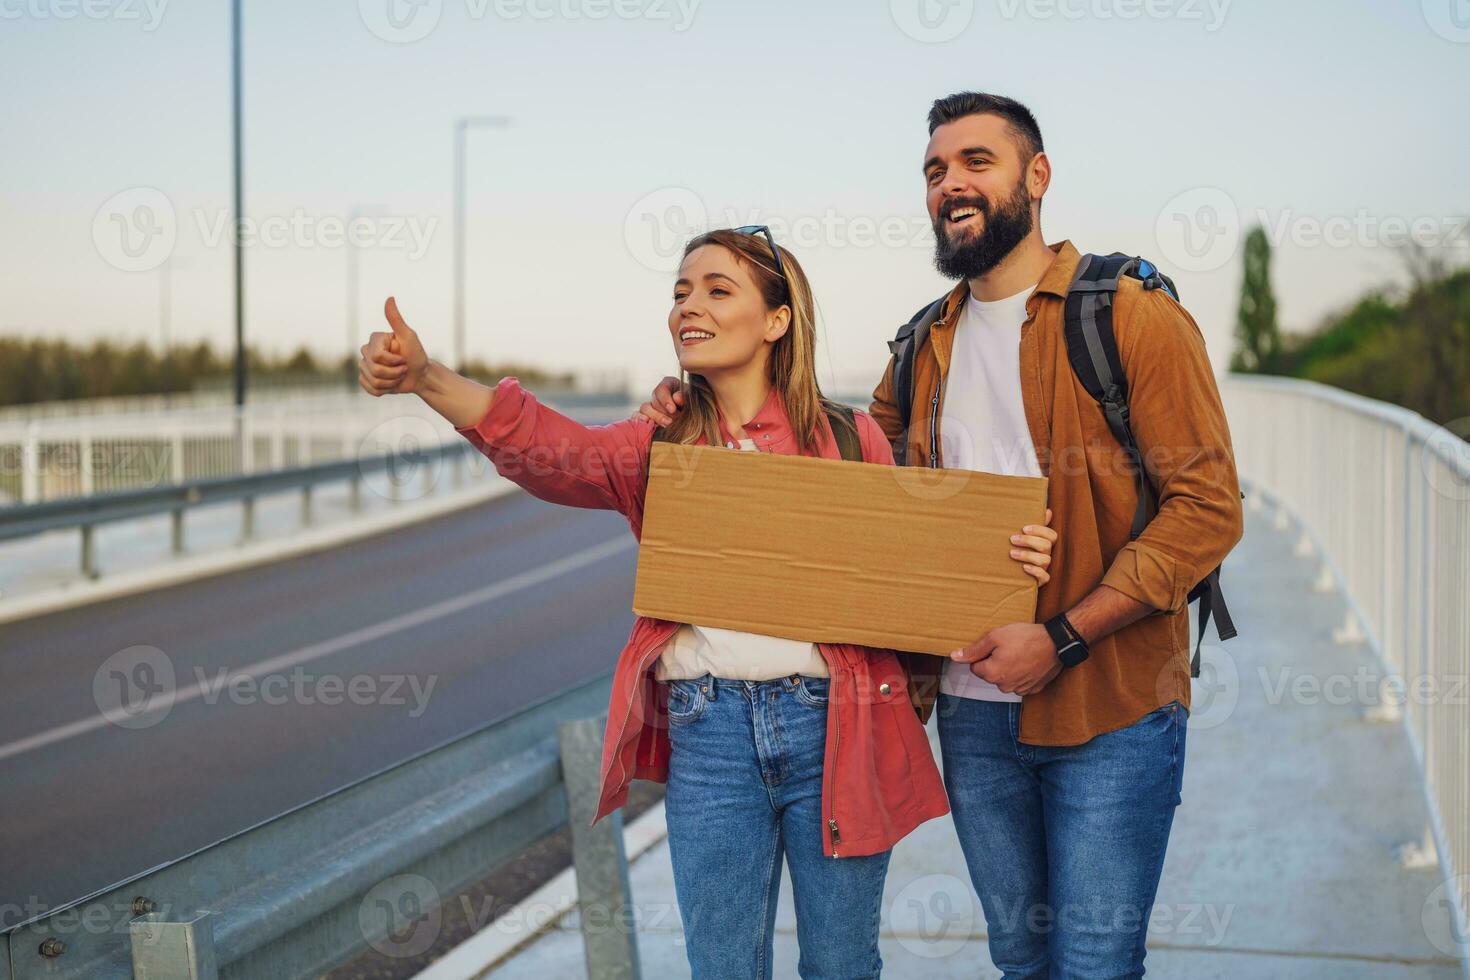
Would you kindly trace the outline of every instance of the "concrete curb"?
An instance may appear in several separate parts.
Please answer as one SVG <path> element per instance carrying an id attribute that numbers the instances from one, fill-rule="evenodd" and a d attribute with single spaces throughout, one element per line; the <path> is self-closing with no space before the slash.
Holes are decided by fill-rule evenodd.
<path id="1" fill-rule="evenodd" d="M 567 868 L 473 936 L 415 976 L 415 980 L 480 980 L 503 961 L 556 926 L 566 914 L 576 908 L 577 894 L 574 869 Z M 660 802 L 624 828 L 625 849 L 630 863 L 664 840 L 667 835 L 663 803 Z"/>
<path id="2" fill-rule="evenodd" d="M 404 501 L 390 511 L 295 532 L 288 537 L 258 541 L 235 548 L 182 558 L 155 567 L 105 576 L 97 580 L 71 582 L 56 588 L 0 601 L 0 624 L 42 615 L 325 550 L 421 522 L 519 491 L 519 487 L 493 473 L 483 477 L 472 477 L 473 484 L 465 489 L 435 495 L 428 500 Z"/>

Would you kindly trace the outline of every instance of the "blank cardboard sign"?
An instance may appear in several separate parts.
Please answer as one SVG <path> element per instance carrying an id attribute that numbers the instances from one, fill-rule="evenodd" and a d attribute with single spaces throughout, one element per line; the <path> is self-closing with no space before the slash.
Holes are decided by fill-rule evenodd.
<path id="1" fill-rule="evenodd" d="M 638 615 L 817 642 L 848 643 L 944 655 L 1000 625 L 1034 620 L 1037 584 L 1009 555 L 1011 534 L 1044 519 L 1047 480 L 966 471 L 891 466 L 656 442 L 652 451 L 633 608 Z"/>

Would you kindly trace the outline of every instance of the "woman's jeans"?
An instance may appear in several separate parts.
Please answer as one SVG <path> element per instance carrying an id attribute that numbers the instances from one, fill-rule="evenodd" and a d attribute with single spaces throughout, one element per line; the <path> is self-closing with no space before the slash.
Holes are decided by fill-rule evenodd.
<path id="1" fill-rule="evenodd" d="M 1181 786 L 1188 712 L 1176 701 L 1148 714 L 1135 723 L 1076 746 L 1033 746 L 1018 741 L 1020 703 L 969 699 L 940 694 L 936 709 L 946 785 L 961 847 L 986 917 L 991 957 L 1006 980 L 1142 977 L 1147 927 Z"/>
<path id="2" fill-rule="evenodd" d="M 799 971 L 802 978 L 877 978 L 881 965 L 878 949 L 880 903 L 890 854 L 835 858 L 824 855 L 821 805 L 829 681 L 824 678 L 801 677 L 755 682 L 706 677 L 669 682 L 669 734 L 672 748 L 665 801 L 668 837 L 676 889 L 693 980 L 772 978 L 772 943 L 783 853 L 791 874 L 800 952 Z"/>

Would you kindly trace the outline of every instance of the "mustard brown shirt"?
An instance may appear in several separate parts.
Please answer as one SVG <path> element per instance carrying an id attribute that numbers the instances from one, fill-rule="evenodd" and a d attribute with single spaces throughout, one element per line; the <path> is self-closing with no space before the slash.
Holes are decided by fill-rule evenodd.
<path id="1" fill-rule="evenodd" d="M 1155 608 L 1156 612 L 1092 644 L 1089 659 L 1058 674 L 1042 691 L 1022 699 L 1019 739 L 1031 745 L 1073 745 L 1126 726 L 1173 700 L 1190 705 L 1188 592 L 1218 565 L 1242 536 L 1243 514 L 1229 430 L 1202 335 L 1190 314 L 1162 290 L 1144 290 L 1138 281 L 1124 277 L 1114 298 L 1113 327 L 1128 384 L 1131 423 L 1160 504 L 1140 537 L 1128 541 L 1138 496 L 1133 471 L 1098 407 L 1070 368 L 1063 330 L 1064 300 L 1081 256 L 1068 240 L 1051 247 L 1056 256 L 1027 300 L 1020 340 L 1020 377 L 1025 416 L 1043 474 L 1050 478 L 1049 502 L 1059 534 L 1050 582 L 1038 592 L 1037 621 L 1069 610 L 1101 583 Z M 948 296 L 923 348 L 916 353 L 910 427 L 905 434 L 894 397 L 892 359 L 873 397 L 870 413 L 894 444 L 906 438 L 910 465 L 929 466 L 931 401 L 938 391 L 940 420 L 954 334 L 969 286 L 961 281 Z M 927 720 L 937 696 L 942 658 L 912 654 L 910 695 L 922 719 Z"/>

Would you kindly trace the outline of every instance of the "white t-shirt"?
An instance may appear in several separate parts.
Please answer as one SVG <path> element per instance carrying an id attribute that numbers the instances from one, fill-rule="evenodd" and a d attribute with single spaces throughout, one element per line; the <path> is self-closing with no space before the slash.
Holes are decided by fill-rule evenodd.
<path id="1" fill-rule="evenodd" d="M 683 623 L 664 648 L 655 664 L 655 680 L 702 678 L 707 673 L 716 677 L 750 681 L 770 680 L 795 674 L 816 677 L 829 677 L 826 662 L 815 644 L 742 631 Z M 757 451 L 753 439 L 742 439 L 738 445 L 742 451 Z"/>
<path id="2" fill-rule="evenodd" d="M 1026 316 L 1026 302 L 1034 286 L 1006 298 L 982 302 L 968 295 L 955 332 L 940 424 L 942 460 L 947 467 L 984 471 L 1003 475 L 1042 476 L 1024 412 L 1020 382 L 1019 350 L 1021 326 Z M 1007 694 L 973 674 L 968 663 L 947 662 L 941 678 L 942 693 L 983 700 L 1020 701 L 1020 695 Z"/>

